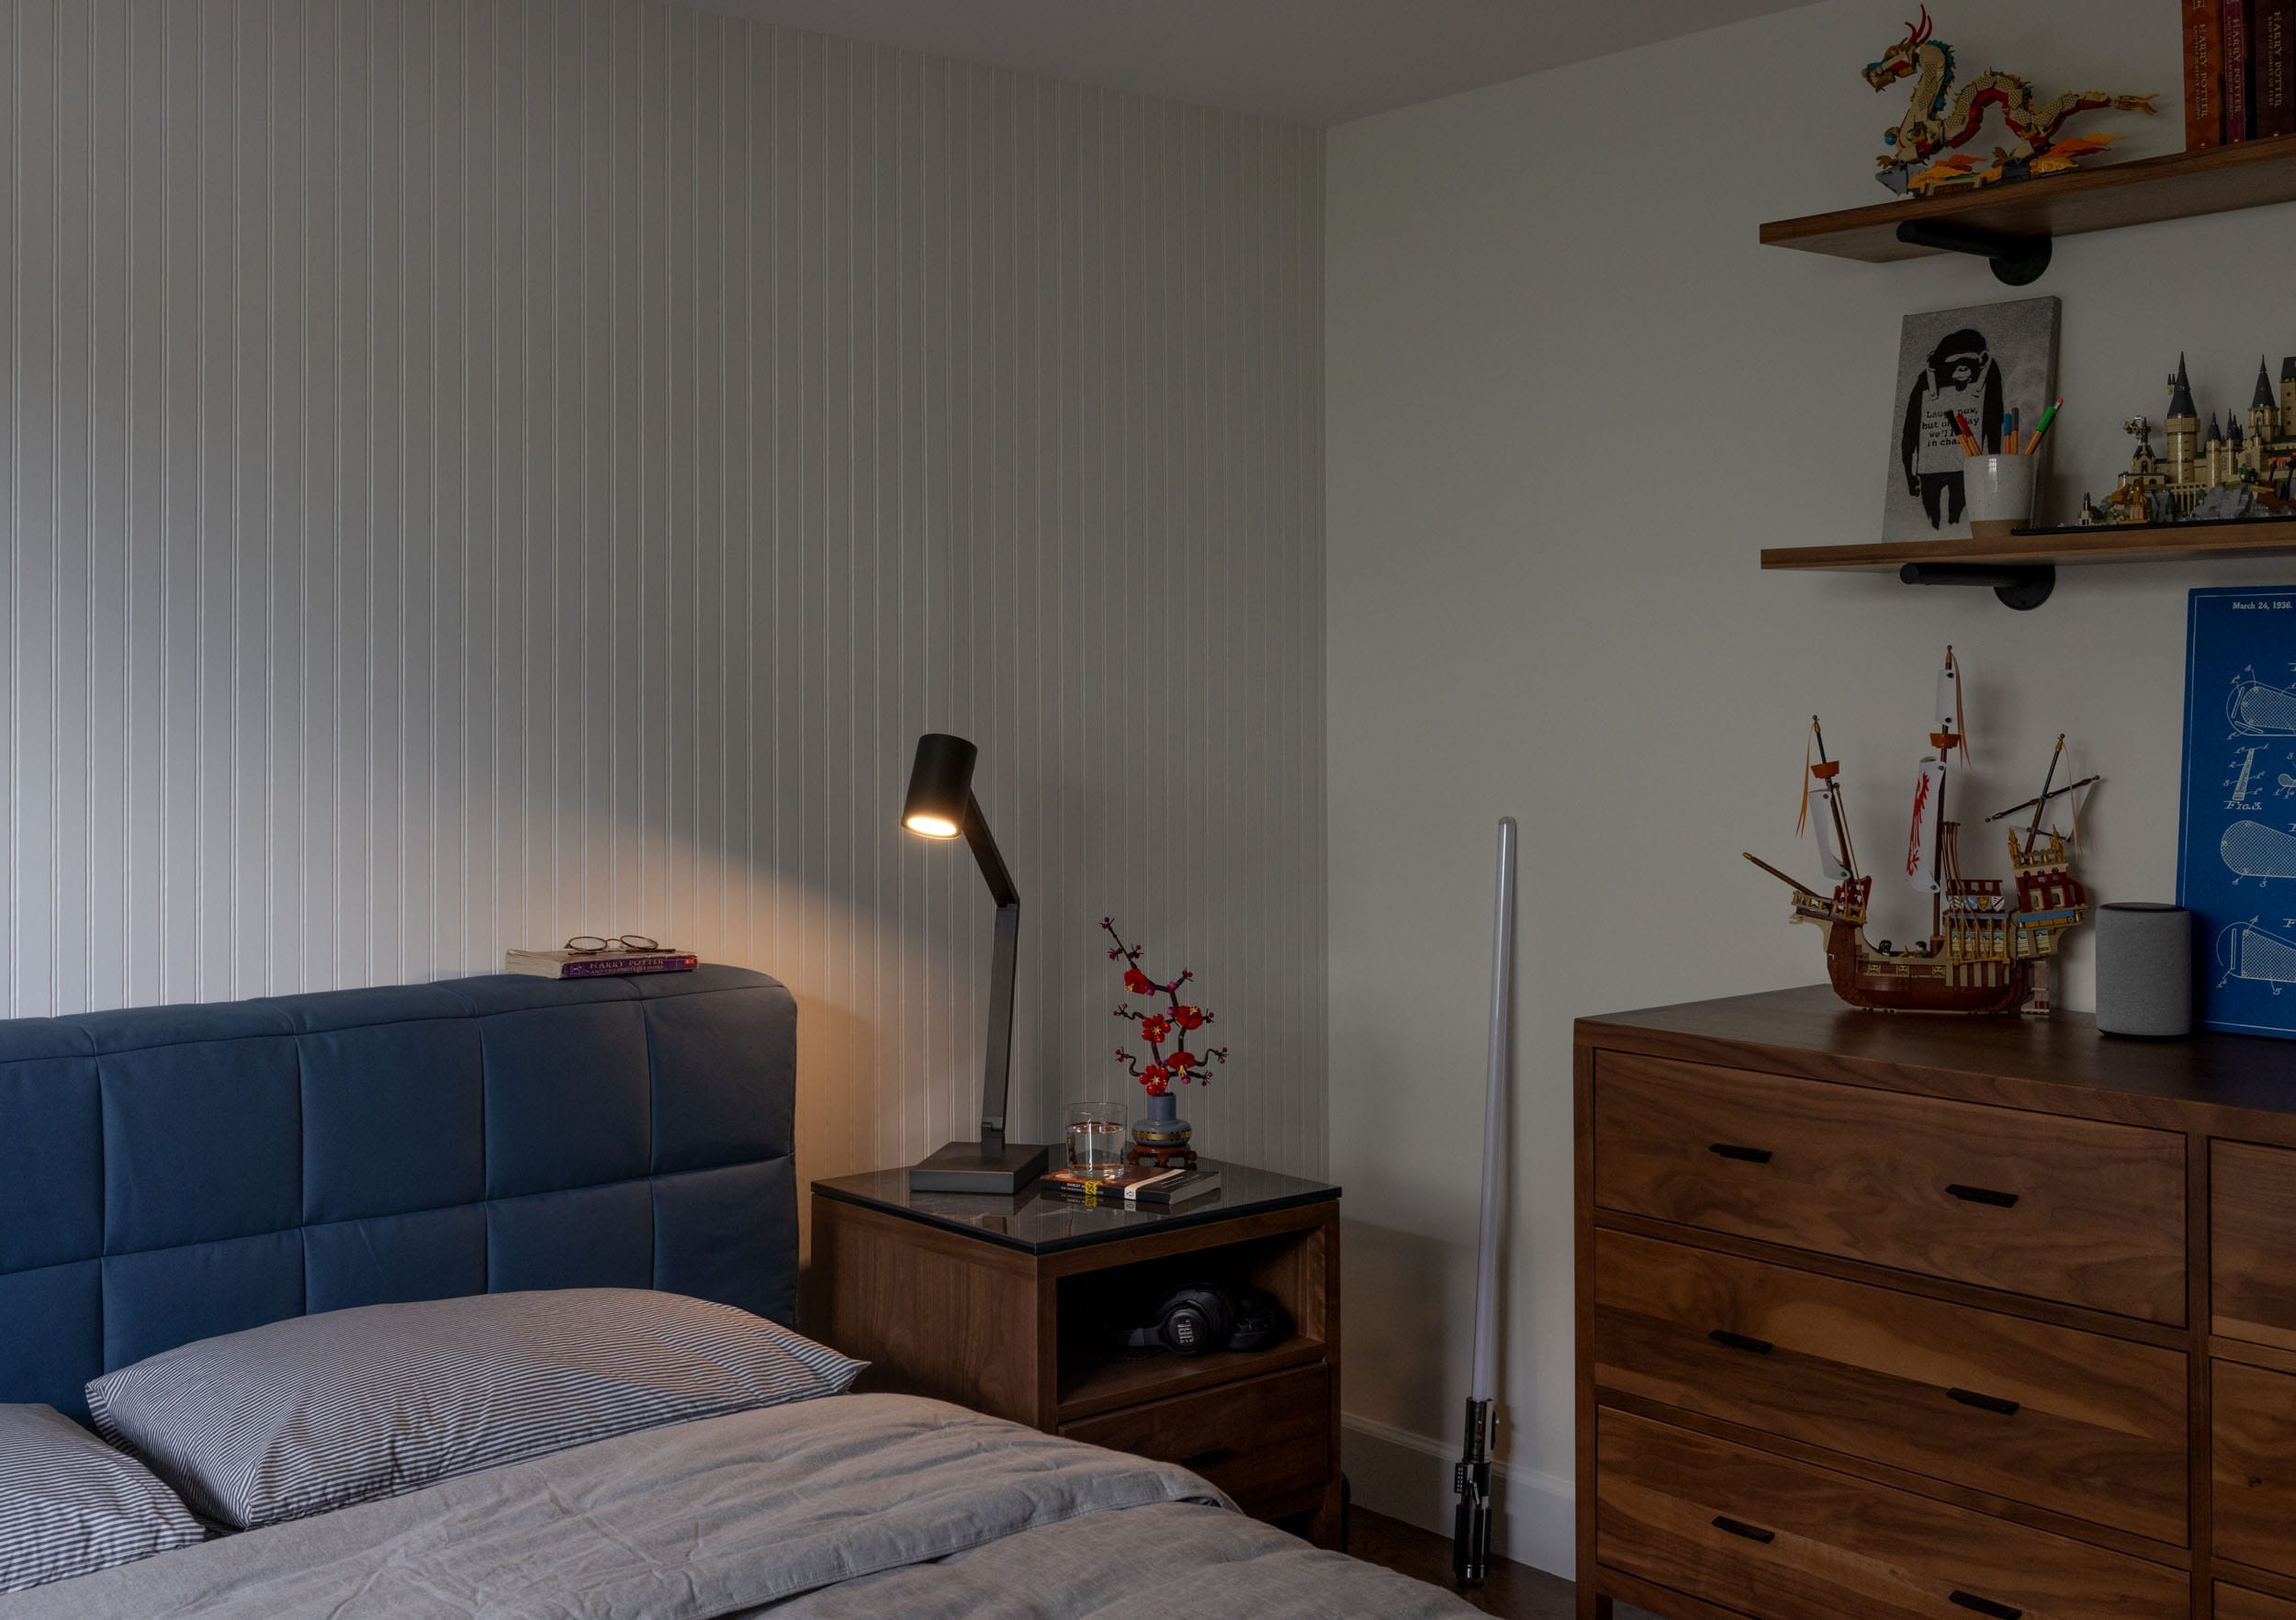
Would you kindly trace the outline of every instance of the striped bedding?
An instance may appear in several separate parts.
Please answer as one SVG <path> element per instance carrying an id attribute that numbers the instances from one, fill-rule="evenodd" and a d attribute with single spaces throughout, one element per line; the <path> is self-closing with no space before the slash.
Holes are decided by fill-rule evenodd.
<path id="1" fill-rule="evenodd" d="M 1144 1620 L 1178 1613 L 1245 1614 L 1256 1620 L 1342 1616 L 1435 1620 L 1474 1613 L 1448 1592 L 1306 1545 L 1235 1513 L 1210 1485 L 1184 1470 L 1075 1444 L 935 1401 L 892 1395 L 844 1395 L 643 1431 L 446 1480 L 422 1490 L 239 1535 L 0 1601 L 0 1620 L 139 1620 L 174 1615 L 229 1620 L 323 1614 L 333 1620 L 859 1620 L 860 1616 L 947 1620 L 1026 1615 Z"/>
<path id="2" fill-rule="evenodd" d="M 200 1542 L 207 1534 L 185 1504 L 141 1464 L 107 1447 L 52 1408 L 32 1405 L 0 1405 L 0 1594 L 80 1576 Z"/>

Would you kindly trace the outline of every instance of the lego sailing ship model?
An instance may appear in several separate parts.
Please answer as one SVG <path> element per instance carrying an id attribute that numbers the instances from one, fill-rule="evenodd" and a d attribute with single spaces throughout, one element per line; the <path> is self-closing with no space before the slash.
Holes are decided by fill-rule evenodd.
<path id="1" fill-rule="evenodd" d="M 1829 895 L 1748 854 L 1744 857 L 1792 889 L 1792 920 L 1823 928 L 1830 985 L 1842 1000 L 1860 1008 L 1891 1011 L 1987 1014 L 2048 1011 L 2048 969 L 2065 933 L 2088 919 L 2087 894 L 2070 871 L 2073 838 L 2043 825 L 2053 800 L 2066 799 L 2099 780 L 2094 776 L 2060 787 L 2054 785 L 2065 745 L 2060 734 L 2039 796 L 1986 818 L 1995 823 L 2031 809 L 2031 824 L 2007 832 L 2014 892 L 2001 879 L 1965 876 L 1958 851 L 1959 825 L 1948 814 L 1947 794 L 1956 756 L 1968 759 L 1957 664 L 1950 647 L 1938 681 L 1937 721 L 1929 739 L 1935 754 L 1920 761 L 1904 861 L 1904 875 L 1914 889 L 1931 896 L 1930 937 L 1899 949 L 1887 939 L 1872 944 L 1863 932 L 1874 878 L 1860 871 L 1843 804 L 1840 761 L 1829 759 L 1818 717 L 1814 716 L 1804 784 L 1803 826 L 1815 819 Z"/>

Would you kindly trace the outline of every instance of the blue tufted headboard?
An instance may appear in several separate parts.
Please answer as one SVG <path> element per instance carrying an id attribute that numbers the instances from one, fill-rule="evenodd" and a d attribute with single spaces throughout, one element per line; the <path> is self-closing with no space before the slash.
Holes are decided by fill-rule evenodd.
<path id="1" fill-rule="evenodd" d="M 565 982 L 514 976 L 0 1023 L 0 1402 L 46 1402 L 84 1420 L 85 1380 L 176 1344 L 295 1315 L 368 1303 L 526 1288 L 591 1286 L 659 1287 L 793 1322 L 797 1239 L 793 1146 L 795 1007 L 780 983 L 744 970 L 708 966 L 692 973 Z"/>

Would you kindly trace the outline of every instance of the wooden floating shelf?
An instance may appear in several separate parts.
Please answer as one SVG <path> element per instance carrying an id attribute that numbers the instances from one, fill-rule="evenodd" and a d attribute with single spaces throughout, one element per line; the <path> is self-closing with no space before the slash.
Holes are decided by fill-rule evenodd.
<path id="1" fill-rule="evenodd" d="M 2296 556 L 2296 517 L 2160 524 L 2126 524 L 2016 530 L 2006 539 L 1956 539 L 1886 544 L 1813 546 L 1763 549 L 1761 557 L 1763 569 L 1896 572 L 1907 563 L 2021 566 L 2063 565 Z"/>
<path id="2" fill-rule="evenodd" d="M 1941 250 L 1899 241 L 1899 224 L 1920 221 L 2009 237 L 2040 240 L 2296 201 L 2296 137 L 2283 137 L 2088 168 L 1926 198 L 1896 201 L 1764 223 L 1760 231 L 1761 242 L 1876 264 L 1929 255 Z"/>

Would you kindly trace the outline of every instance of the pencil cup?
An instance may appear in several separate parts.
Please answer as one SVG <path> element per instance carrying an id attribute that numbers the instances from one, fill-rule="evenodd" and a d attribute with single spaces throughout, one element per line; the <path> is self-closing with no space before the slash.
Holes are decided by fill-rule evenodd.
<path id="1" fill-rule="evenodd" d="M 2012 528 L 2031 525 L 2036 497 L 2038 456 L 1993 454 L 1969 457 L 1964 476 L 1966 513 L 1972 534 L 1980 538 L 2005 538 Z"/>

